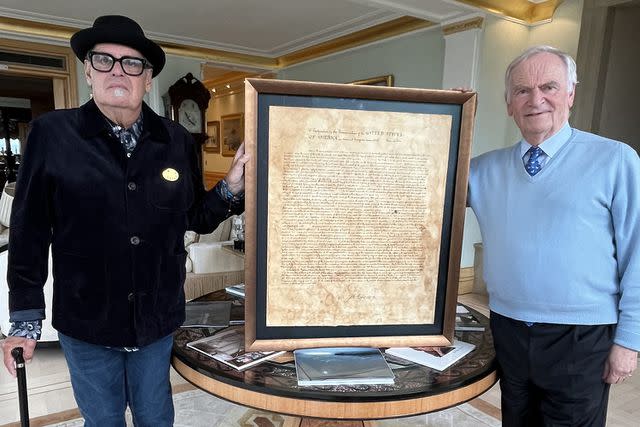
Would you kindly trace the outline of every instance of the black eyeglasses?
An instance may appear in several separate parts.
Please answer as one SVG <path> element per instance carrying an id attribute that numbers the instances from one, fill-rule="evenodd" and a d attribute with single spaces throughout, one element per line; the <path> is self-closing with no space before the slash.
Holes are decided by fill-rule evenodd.
<path id="1" fill-rule="evenodd" d="M 119 62 L 124 73 L 131 76 L 138 76 L 142 74 L 144 70 L 153 68 L 151 64 L 146 60 L 142 58 L 127 56 L 123 56 L 117 59 L 112 55 L 105 53 L 91 51 L 87 54 L 87 58 L 95 70 L 101 72 L 110 72 L 113 68 L 116 62 Z"/>

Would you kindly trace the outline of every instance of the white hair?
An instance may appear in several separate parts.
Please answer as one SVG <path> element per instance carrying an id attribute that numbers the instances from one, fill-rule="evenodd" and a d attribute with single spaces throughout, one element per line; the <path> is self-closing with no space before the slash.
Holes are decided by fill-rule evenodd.
<path id="1" fill-rule="evenodd" d="M 578 82 L 577 77 L 576 64 L 574 59 L 568 54 L 553 47 L 545 45 L 538 45 L 530 48 L 526 50 L 509 64 L 505 73 L 505 99 L 508 104 L 511 99 L 510 87 L 511 85 L 511 76 L 515 68 L 523 62 L 536 55 L 542 53 L 550 53 L 555 55 L 563 61 L 567 72 L 567 79 L 568 89 L 571 93 Z"/>

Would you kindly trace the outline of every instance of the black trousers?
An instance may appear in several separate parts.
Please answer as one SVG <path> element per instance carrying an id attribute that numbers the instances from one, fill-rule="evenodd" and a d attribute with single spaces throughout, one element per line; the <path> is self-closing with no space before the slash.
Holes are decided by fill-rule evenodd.
<path id="1" fill-rule="evenodd" d="M 535 324 L 528 327 L 524 322 L 508 318 L 492 311 L 490 321 L 499 366 L 503 427 L 547 427 L 556 426 L 587 427 L 604 426 L 606 421 L 609 387 L 602 379 L 605 361 L 613 344 L 614 325 L 577 325 Z"/>

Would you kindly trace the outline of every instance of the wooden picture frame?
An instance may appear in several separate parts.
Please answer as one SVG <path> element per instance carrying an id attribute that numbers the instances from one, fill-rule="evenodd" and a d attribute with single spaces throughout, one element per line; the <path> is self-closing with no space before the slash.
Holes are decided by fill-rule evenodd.
<path id="1" fill-rule="evenodd" d="M 385 86 L 390 87 L 394 87 L 394 76 L 390 74 L 391 75 L 386 75 L 380 76 L 349 82 L 349 84 L 362 85 Z"/>
<path id="2" fill-rule="evenodd" d="M 227 115 L 221 116 L 221 154 L 224 156 L 234 156 L 238 148 L 243 141 L 244 129 L 244 113 L 236 113 Z"/>
<path id="3" fill-rule="evenodd" d="M 252 160 L 245 165 L 245 337 L 248 350 L 267 350 L 343 346 L 440 346 L 450 344 L 453 338 L 471 141 L 476 105 L 476 94 L 451 91 L 253 79 L 245 80 L 245 147 Z"/>
<path id="4" fill-rule="evenodd" d="M 207 152 L 218 153 L 220 152 L 220 121 L 207 121 L 207 136 L 208 136 L 203 145 L 203 150 Z"/>

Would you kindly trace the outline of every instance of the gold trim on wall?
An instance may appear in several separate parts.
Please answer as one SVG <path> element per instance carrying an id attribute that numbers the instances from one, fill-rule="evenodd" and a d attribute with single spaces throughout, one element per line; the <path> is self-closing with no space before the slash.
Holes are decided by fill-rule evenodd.
<path id="1" fill-rule="evenodd" d="M 442 31 L 445 36 L 460 32 L 467 31 L 471 29 L 482 28 L 484 18 L 479 17 L 455 23 L 442 27 Z"/>
<path id="2" fill-rule="evenodd" d="M 278 58 L 278 63 L 279 67 L 287 67 L 302 62 L 321 57 L 366 44 L 414 31 L 430 27 L 436 24 L 430 21 L 412 17 L 405 16 L 328 41 L 290 54 L 284 55 Z"/>
<path id="3" fill-rule="evenodd" d="M 0 31 L 26 35 L 43 37 L 64 40 L 68 40 L 79 29 L 59 25 L 6 17 L 0 17 Z"/>
<path id="4" fill-rule="evenodd" d="M 164 49 L 165 53 L 181 56 L 201 59 L 222 64 L 227 63 L 227 64 L 242 65 L 255 68 L 271 70 L 278 68 L 278 60 L 273 58 L 230 52 L 214 49 L 181 45 L 164 42 L 157 42 Z"/>
<path id="5" fill-rule="evenodd" d="M 550 21 L 557 8 L 564 0 L 548 0 L 542 3 L 532 3 L 526 0 L 456 0 L 457 2 L 467 4 L 482 9 L 491 13 L 506 17 L 524 24 L 532 25 Z"/>
<path id="6" fill-rule="evenodd" d="M 213 78 L 207 78 L 207 65 L 203 64 L 201 67 L 203 74 L 203 79 L 202 81 L 203 85 L 209 89 L 219 86 L 232 83 L 239 81 L 243 82 L 245 78 L 255 76 L 255 73 L 246 72 L 240 71 L 230 71 L 221 75 L 217 76 Z"/>

